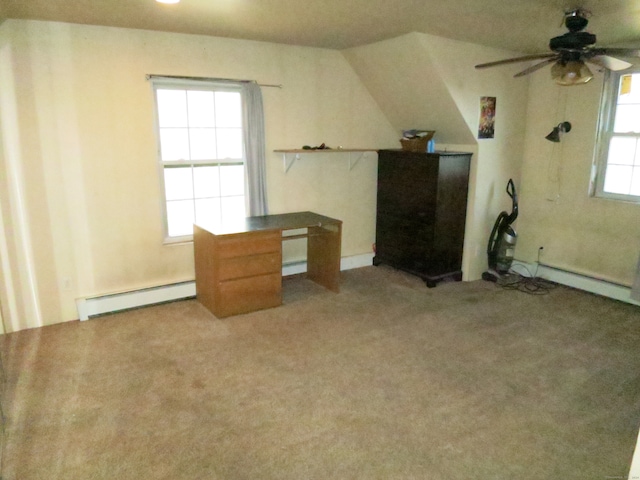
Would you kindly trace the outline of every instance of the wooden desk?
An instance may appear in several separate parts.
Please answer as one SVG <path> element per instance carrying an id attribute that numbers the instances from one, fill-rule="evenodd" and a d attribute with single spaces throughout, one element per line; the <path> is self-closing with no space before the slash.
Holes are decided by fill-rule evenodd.
<path id="1" fill-rule="evenodd" d="M 202 224 L 194 224 L 194 245 L 196 288 L 197 299 L 218 318 L 282 305 L 282 241 L 307 237 L 307 277 L 332 291 L 339 292 L 342 221 L 327 217 L 311 212 L 292 213 L 244 218 L 235 223 L 215 226 Z M 297 235 L 283 236 L 283 231 L 307 229 L 307 233 Z"/>

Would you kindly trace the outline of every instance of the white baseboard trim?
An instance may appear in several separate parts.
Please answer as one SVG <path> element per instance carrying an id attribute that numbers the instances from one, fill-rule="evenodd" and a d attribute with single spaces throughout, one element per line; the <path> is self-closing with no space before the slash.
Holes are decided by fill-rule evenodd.
<path id="1" fill-rule="evenodd" d="M 631 288 L 615 284 L 610 282 L 579 274 L 541 264 L 534 264 L 518 261 L 513 261 L 512 270 L 518 273 L 528 276 L 535 273 L 538 277 L 564 285 L 621 301 L 627 303 L 640 306 L 640 302 L 636 301 L 631 298 Z M 518 266 L 526 268 L 526 272 L 522 271 Z"/>
<path id="2" fill-rule="evenodd" d="M 347 270 L 369 266 L 372 266 L 373 263 L 374 253 L 365 254 L 357 255 L 346 257 L 341 258 L 341 270 Z"/>
<path id="3" fill-rule="evenodd" d="M 178 283 L 120 293 L 75 299 L 79 320 L 84 321 L 95 316 L 129 309 L 183 299 L 195 297 L 196 291 L 194 280 Z M 347 270 L 372 265 L 373 253 L 341 258 L 341 270 Z M 283 265 L 282 276 L 288 276 L 307 272 L 307 263 L 305 261 Z"/>
<path id="4" fill-rule="evenodd" d="M 632 462 L 629 473 L 628 480 L 636 480 L 640 479 L 640 433 L 639 433 L 633 457 L 632 458 Z"/>
<path id="5" fill-rule="evenodd" d="M 180 283 L 161 286 L 126 292 L 93 297 L 76 299 L 76 304 L 80 321 L 88 320 L 90 317 L 123 310 L 171 301 L 185 298 L 194 297 L 196 293 L 194 280 Z"/>

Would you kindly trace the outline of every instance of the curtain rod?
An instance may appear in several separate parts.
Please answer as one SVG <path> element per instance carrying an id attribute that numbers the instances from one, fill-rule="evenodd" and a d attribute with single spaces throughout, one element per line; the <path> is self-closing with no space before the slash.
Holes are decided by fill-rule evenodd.
<path id="1" fill-rule="evenodd" d="M 198 77 L 184 76 L 159 75 L 155 74 L 147 74 L 145 79 L 149 80 L 153 78 L 162 78 L 178 80 L 206 81 L 223 81 L 245 83 L 250 83 L 255 82 L 250 80 L 243 80 L 223 78 Z M 256 82 L 260 87 L 283 88 L 282 84 L 263 84 Z"/>

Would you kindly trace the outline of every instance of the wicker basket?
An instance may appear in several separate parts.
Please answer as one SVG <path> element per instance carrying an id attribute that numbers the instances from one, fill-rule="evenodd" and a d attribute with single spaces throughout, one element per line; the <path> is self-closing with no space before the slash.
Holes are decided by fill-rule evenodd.
<path id="1" fill-rule="evenodd" d="M 433 137 L 436 131 L 429 131 L 426 136 L 408 139 L 406 138 L 401 138 L 400 140 L 403 151 L 418 152 L 426 152 L 428 143 Z"/>

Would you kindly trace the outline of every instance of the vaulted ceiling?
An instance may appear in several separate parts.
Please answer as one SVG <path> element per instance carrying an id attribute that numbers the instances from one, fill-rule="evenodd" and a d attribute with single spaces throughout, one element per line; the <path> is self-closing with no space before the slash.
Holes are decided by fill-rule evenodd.
<path id="1" fill-rule="evenodd" d="M 0 0 L 0 19 L 32 19 L 230 37 L 298 45 L 340 49 L 367 44 L 412 32 L 425 33 L 515 51 L 536 53 L 546 51 L 549 38 L 563 33 L 562 16 L 564 11 L 580 7 L 592 12 L 588 30 L 598 35 L 598 46 L 617 44 L 637 46 L 640 41 L 640 0 L 357 0 L 185 0 L 173 5 L 160 4 L 152 0 Z"/>

